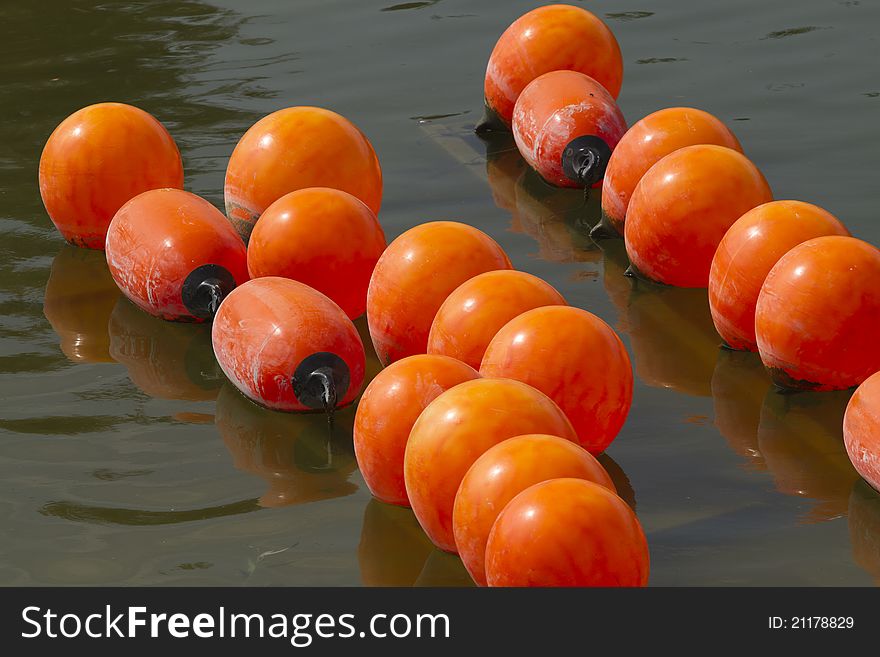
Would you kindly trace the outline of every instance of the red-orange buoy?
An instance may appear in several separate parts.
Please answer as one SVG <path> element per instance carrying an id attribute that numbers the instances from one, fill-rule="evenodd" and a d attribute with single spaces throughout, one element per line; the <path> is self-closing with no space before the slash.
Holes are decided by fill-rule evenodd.
<path id="1" fill-rule="evenodd" d="M 507 379 L 477 379 L 459 384 L 443 393 L 427 406 L 414 425 L 406 448 L 404 468 L 406 490 L 415 515 L 433 543 L 443 550 L 454 552 L 456 548 L 452 523 L 454 500 L 462 479 L 475 460 L 492 446 L 514 436 L 535 433 L 554 435 L 575 442 L 577 437 L 573 427 L 558 406 L 544 394 L 523 383 Z"/>
<path id="2" fill-rule="evenodd" d="M 487 348 L 480 370 L 483 376 L 515 379 L 533 386 L 553 399 L 566 414 L 577 432 L 581 446 L 596 455 L 604 451 L 616 436 L 626 419 L 632 401 L 633 379 L 631 364 L 624 346 L 617 334 L 601 319 L 582 309 L 565 306 L 548 306 L 525 312 L 509 322 L 498 332 Z"/>
<path id="3" fill-rule="evenodd" d="M 369 285 L 367 297 L 367 315 L 371 337 L 380 361 L 386 365 L 407 356 L 425 353 L 431 325 L 440 306 L 457 287 L 472 277 L 488 271 L 511 268 L 510 261 L 499 245 L 482 231 L 468 225 L 455 222 L 442 221 L 422 224 L 407 231 L 392 242 L 378 261 Z"/>
<path id="4" fill-rule="evenodd" d="M 248 280 L 245 246 L 219 210 L 203 199 L 186 191 L 174 189 L 161 189 L 145 192 L 126 203 L 114 217 L 107 234 L 106 255 L 111 274 L 123 293 L 133 302 L 148 313 L 170 320 L 201 321 L 213 317 L 220 303 L 234 287 Z"/>
<path id="5" fill-rule="evenodd" d="M 416 355 L 397 361 L 379 373 L 367 387 L 358 405 L 353 435 L 354 446 L 360 470 L 369 489 L 374 496 L 384 502 L 397 505 L 409 506 L 404 480 L 404 458 L 406 446 L 413 425 L 427 405 L 442 393 L 460 383 L 480 377 L 475 369 L 453 358 L 441 355 Z"/>
<path id="6" fill-rule="evenodd" d="M 260 404 L 276 410 L 290 411 L 329 410 L 347 405 L 355 399 L 363 383 L 365 363 L 364 349 L 356 328 L 337 304 L 319 292 L 299 282 L 279 277 L 262 277 L 251 281 L 233 290 L 220 307 L 213 324 L 212 341 L 217 361 L 228 378 L 243 394 Z"/>
<path id="7" fill-rule="evenodd" d="M 768 273 L 780 258 L 796 245 L 813 238 L 830 235 L 849 235 L 848 231 L 839 220 L 823 209 L 808 203 L 786 200 L 767 203 L 750 210 L 734 223 L 720 243 L 712 262 L 709 281 L 709 299 L 712 317 L 718 332 L 731 348 L 743 350 L 757 351 L 755 340 L 755 308 L 761 287 Z"/>
<path id="8" fill-rule="evenodd" d="M 702 110 L 686 107 L 673 107 L 660 110 L 645 117 L 632 126 L 620 140 L 610 158 L 603 182 L 602 195 L 603 222 L 597 225 L 592 234 L 603 235 L 602 228 L 610 225 L 611 230 L 618 235 L 623 236 L 625 218 L 630 199 L 639 181 L 654 164 L 667 155 L 683 147 L 702 144 L 713 144 L 730 148 L 742 153 L 742 148 L 734 135 L 719 119 Z"/>
<path id="9" fill-rule="evenodd" d="M 595 15 L 579 7 L 558 4 L 540 7 L 526 13 L 509 26 L 499 39 L 492 52 L 487 67 L 484 86 L 487 120 L 478 129 L 497 129 L 510 126 L 516 101 L 523 89 L 535 78 L 545 73 L 558 70 L 574 70 L 590 76 L 603 85 L 615 99 L 619 93 L 623 75 L 623 63 L 619 46 L 611 30 Z"/>
<path id="10" fill-rule="evenodd" d="M 874 488 L 880 491 L 880 372 L 868 377 L 856 390 L 847 407 L 843 425 L 844 440 L 848 456 L 858 473 Z"/>
<path id="11" fill-rule="evenodd" d="M 767 276 L 758 298 L 755 320 L 757 344 L 761 358 L 777 385 L 790 388 L 823 390 L 846 389 L 860 384 L 880 369 L 880 343 L 876 340 L 880 327 L 880 250 L 858 239 L 842 236 L 827 236 L 806 241 L 795 247 L 780 259 Z"/>
<path id="12" fill-rule="evenodd" d="M 492 339 L 507 322 L 525 311 L 548 305 L 566 305 L 564 298 L 549 284 L 533 275 L 513 270 L 499 270 L 478 275 L 465 282 L 453 291 L 441 306 L 435 317 L 429 334 L 427 349 L 428 353 L 450 356 L 478 369 L 486 349 Z"/>
<path id="13" fill-rule="evenodd" d="M 226 214 L 247 243 L 255 222 L 272 203 L 289 192 L 309 187 L 330 187 L 350 193 L 366 204 L 377 215 L 382 199 L 382 175 L 380 165 L 370 142 L 356 126 L 335 112 L 316 107 L 291 107 L 274 112 L 254 124 L 239 141 L 229 160 L 225 181 Z"/>
<path id="14" fill-rule="evenodd" d="M 267 208 L 254 228 L 247 249 L 248 270 L 252 277 L 279 276 L 294 279 L 315 288 L 336 302 L 352 320 L 365 312 L 367 287 L 375 265 L 386 246 L 384 233 L 374 213 L 361 201 L 347 192 L 329 188 L 307 188 L 284 195 Z"/>
<path id="15" fill-rule="evenodd" d="M 594 79 L 576 71 L 551 71 L 533 80 L 521 93 L 514 108 L 512 124 L 515 141 L 522 156 L 547 182 L 560 187 L 592 187 L 601 183 L 612 152 L 627 129 L 625 118 L 611 95 Z"/>
<path id="16" fill-rule="evenodd" d="M 104 249 L 106 233 L 112 218 L 125 203 L 142 192 L 163 187 L 183 188 L 183 169 L 180 154 L 174 140 L 160 122 L 143 110 L 122 103 L 100 103 L 79 110 L 61 122 L 49 138 L 41 155 L 39 170 L 40 193 L 49 216 L 65 240 L 75 245 L 98 249 Z"/>
<path id="17" fill-rule="evenodd" d="M 647 542 L 638 519 L 627 504 L 604 486 L 583 479 L 561 478 L 538 483 L 519 494 L 502 510 L 490 533 L 486 551 L 486 574 L 489 585 L 510 587 L 589 586 L 642 587 L 647 585 L 649 574 L 649 554 Z"/>
<path id="18" fill-rule="evenodd" d="M 625 233 L 626 250 L 632 264 L 639 273 L 655 281 L 681 287 L 707 287 L 711 262 L 719 243 L 730 226 L 747 211 L 772 199 L 772 193 L 761 172 L 742 154 L 729 148 L 713 145 L 696 145 L 679 149 L 661 159 L 642 177 L 633 194 L 626 214 Z"/>
<path id="19" fill-rule="evenodd" d="M 615 492 L 615 487 L 609 475 L 595 457 L 572 442 L 553 436 L 537 434 L 515 437 L 504 441 L 490 448 L 475 461 L 464 477 L 456 495 L 453 516 L 453 527 L 457 550 L 466 568 L 476 583 L 482 586 L 486 585 L 484 559 L 488 537 L 495 520 L 510 500 L 528 487 L 546 480 L 560 478 L 577 478 L 595 482 Z"/>

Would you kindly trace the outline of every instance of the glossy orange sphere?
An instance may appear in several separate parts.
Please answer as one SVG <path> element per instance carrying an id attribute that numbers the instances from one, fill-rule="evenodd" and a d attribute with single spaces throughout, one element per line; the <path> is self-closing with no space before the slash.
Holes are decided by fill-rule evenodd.
<path id="1" fill-rule="evenodd" d="M 515 104 L 521 92 L 532 80 L 545 73 L 560 70 L 574 70 L 590 76 L 602 84 L 615 99 L 619 93 L 623 75 L 623 63 L 619 46 L 612 32 L 598 17 L 582 8 L 562 4 L 540 7 L 526 13 L 509 26 L 498 40 L 490 56 L 486 72 L 484 90 L 486 104 L 507 126 L 511 124 Z"/>
<path id="2" fill-rule="evenodd" d="M 442 354 L 460 360 L 476 369 L 480 367 L 485 351 L 492 339 L 508 321 L 528 310 L 547 305 L 566 305 L 565 299 L 550 285 L 541 279 L 528 273 L 512 270 L 499 270 L 478 275 L 465 282 L 453 291 L 442 304 L 433 321 L 428 339 L 427 350 L 429 354 Z"/>
<path id="3" fill-rule="evenodd" d="M 460 285 L 474 276 L 489 271 L 511 268 L 510 261 L 500 246 L 482 231 L 462 223 L 443 221 L 421 224 L 405 232 L 391 243 L 377 263 L 367 292 L 367 317 L 372 340 L 380 361 L 386 365 L 405 357 L 426 352 L 429 333 L 437 311 L 449 295 Z"/>
<path id="4" fill-rule="evenodd" d="M 299 282 L 279 277 L 265 277 L 252 280 L 234 290 L 222 303 L 213 323 L 212 342 L 217 361 L 227 377 L 244 394 L 255 402 L 273 409 L 287 411 L 319 410 L 348 405 L 358 396 L 364 379 L 365 357 L 363 345 L 356 328 L 338 305 L 321 293 Z"/>
<path id="5" fill-rule="evenodd" d="M 522 587 L 641 587 L 647 585 L 649 574 L 649 553 L 646 539 L 638 519 L 627 504 L 604 486 L 581 479 L 564 478 L 546 481 L 532 486 L 520 493 L 501 511 L 489 535 L 486 552 L 486 573 L 489 586 Z"/>
<path id="6" fill-rule="evenodd" d="M 717 118 L 705 111 L 687 107 L 673 107 L 657 111 L 643 118 L 633 125 L 620 140 L 611 156 L 604 178 L 602 192 L 602 208 L 605 218 L 617 233 L 623 236 L 625 218 L 630 199 L 639 181 L 654 164 L 667 155 L 683 147 L 702 144 L 714 144 L 742 152 L 742 148 L 733 133 Z"/>
<path id="7" fill-rule="evenodd" d="M 662 158 L 642 177 L 633 194 L 626 214 L 625 233 L 626 251 L 633 266 L 643 275 L 655 281 L 681 287 L 707 287 L 711 262 L 719 243 L 732 224 L 750 209 L 772 200 L 772 193 L 761 172 L 742 154 L 729 148 L 713 145 L 698 145 L 682 148 Z"/>
<path id="8" fill-rule="evenodd" d="M 378 216 L 382 195 L 382 175 L 380 165 L 370 142 L 356 126 L 339 114 L 322 108 L 301 106 L 278 110 L 255 123 L 240 140 L 230 158 L 225 177 L 225 194 L 226 214 L 247 243 L 255 222 L 271 204 L 289 192 L 312 187 L 329 187 L 347 192 L 360 199 Z"/>
<path id="9" fill-rule="evenodd" d="M 125 203 L 142 192 L 163 187 L 183 188 L 182 161 L 176 143 L 161 123 L 148 113 L 135 107 L 119 103 L 100 103 L 80 109 L 61 122 L 49 137 L 41 156 L 39 167 L 39 181 L 41 197 L 51 219 L 65 240 L 75 245 L 103 250 L 107 230 L 112 218 Z"/>
<path id="10" fill-rule="evenodd" d="M 461 481 L 470 467 L 488 448 L 509 438 L 527 433 L 544 433 L 576 442 L 576 433 L 564 414 L 554 402 L 541 392 L 523 383 L 507 379 L 478 379 L 462 383 L 446 391 L 429 404 L 413 426 L 405 452 L 404 475 L 408 497 L 419 523 L 436 546 L 451 553 L 456 550 L 452 521 L 454 501 Z"/>
<path id="11" fill-rule="evenodd" d="M 479 374 L 475 369 L 455 359 L 440 355 L 416 355 L 397 361 L 379 373 L 367 387 L 358 405 L 353 434 L 354 446 L 360 470 L 369 489 L 375 497 L 386 503 L 409 506 L 404 480 L 404 455 L 411 430 L 418 417 L 431 401 L 447 390 L 465 381 L 478 378 Z"/>
<path id="12" fill-rule="evenodd" d="M 200 321 L 211 318 L 220 302 L 236 286 L 248 280 L 245 246 L 222 213 L 207 201 L 191 193 L 176 189 L 159 189 L 145 192 L 125 204 L 114 217 L 107 232 L 106 255 L 111 274 L 122 292 L 135 304 L 150 314 L 169 320 Z M 208 299 L 208 286 L 216 298 Z"/>
<path id="13" fill-rule="evenodd" d="M 880 326 L 880 250 L 858 239 L 842 236 L 826 236 L 807 241 L 795 247 L 780 259 L 767 276 L 758 298 L 755 320 L 757 344 L 761 359 L 779 386 L 792 388 L 824 390 L 844 389 L 859 385 L 880 369 L 880 343 L 876 340 Z"/>
<path id="14" fill-rule="evenodd" d="M 633 379 L 632 369 L 626 349 L 617 334 L 601 319 L 582 309 L 565 306 L 549 306 L 525 312 L 507 323 L 497 334 L 487 348 L 480 370 L 483 376 L 515 379 L 533 386 L 553 399 L 565 413 L 577 431 L 580 445 L 594 454 L 599 454 L 609 446 L 625 422 L 632 401 Z"/>
<path id="15" fill-rule="evenodd" d="M 365 312 L 367 287 L 375 265 L 386 246 L 384 233 L 375 215 L 363 202 L 346 192 L 329 188 L 308 188 L 289 193 L 271 204 L 261 216 L 254 228 L 247 249 L 247 263 L 251 277 L 281 276 L 302 282 L 323 293 L 337 303 L 352 320 Z"/>
<path id="16" fill-rule="evenodd" d="M 762 285 L 768 273 L 780 258 L 795 246 L 807 240 L 828 235 L 850 235 L 844 225 L 827 211 L 809 203 L 785 200 L 767 203 L 752 209 L 735 222 L 722 239 L 712 261 L 709 280 L 709 299 L 712 317 L 719 334 L 733 349 L 757 351 L 755 339 L 755 308 Z"/>
<path id="17" fill-rule="evenodd" d="M 512 122 L 513 134 L 518 148 L 526 162 L 551 184 L 562 187 L 588 187 L 600 185 L 612 152 L 627 130 L 625 118 L 614 99 L 601 84 L 592 78 L 576 71 L 557 70 L 544 74 L 530 82 L 519 96 L 514 109 Z M 588 156 L 592 158 L 587 161 L 580 159 Z"/>
<path id="18" fill-rule="evenodd" d="M 457 550 L 466 568 L 476 583 L 482 586 L 486 585 L 485 565 L 484 560 L 489 533 L 498 516 L 510 500 L 530 486 L 550 479 L 575 478 L 592 481 L 616 492 L 613 482 L 601 464 L 589 453 L 570 441 L 553 436 L 537 434 L 515 437 L 493 446 L 475 461 L 464 477 L 456 495 L 453 516 L 453 528 Z"/>
<path id="19" fill-rule="evenodd" d="M 880 490 L 880 372 L 871 376 L 860 385 L 849 402 L 844 419 L 843 427 L 846 450 L 853 465 L 858 472 L 873 488 Z"/>

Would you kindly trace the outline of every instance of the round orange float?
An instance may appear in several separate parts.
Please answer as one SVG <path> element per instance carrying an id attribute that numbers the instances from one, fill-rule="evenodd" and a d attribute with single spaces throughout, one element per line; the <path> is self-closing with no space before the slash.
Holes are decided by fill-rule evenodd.
<path id="1" fill-rule="evenodd" d="M 41 156 L 39 167 L 39 183 L 42 200 L 51 219 L 65 240 L 75 245 L 103 250 L 107 231 L 112 218 L 125 203 L 140 193 L 153 189 L 168 187 L 183 188 L 183 169 L 180 154 L 174 140 L 160 122 L 143 110 L 122 103 L 101 103 L 78 110 L 60 123 L 48 139 Z"/>
<path id="2" fill-rule="evenodd" d="M 604 451 L 616 436 L 626 419 L 632 401 L 633 377 L 630 361 L 625 348 L 617 334 L 601 319 L 582 309 L 565 306 L 548 306 L 525 312 L 506 324 L 490 342 L 479 370 L 483 376 L 514 379 L 531 385 L 553 399 L 566 414 L 577 432 L 581 446 L 596 455 Z"/>
<path id="3" fill-rule="evenodd" d="M 477 379 L 459 384 L 443 393 L 427 406 L 414 425 L 405 451 L 404 474 L 407 494 L 417 519 L 433 543 L 443 550 L 452 552 L 456 550 L 452 522 L 454 500 L 461 481 L 472 464 L 490 447 L 509 438 L 527 433 L 540 433 L 554 435 L 575 442 L 577 437 L 571 424 L 556 404 L 544 394 L 521 382 L 504 379 Z"/>
<path id="4" fill-rule="evenodd" d="M 367 315 L 371 337 L 380 361 L 385 365 L 408 356 L 425 353 L 431 325 L 440 306 L 457 287 L 474 276 L 488 271 L 511 268 L 510 261 L 499 245 L 482 231 L 468 225 L 455 222 L 442 221 L 422 224 L 407 231 L 392 242 L 378 261 L 370 282 L 367 295 Z"/>
<path id="5" fill-rule="evenodd" d="M 218 363 L 231 382 L 245 395 L 263 406 L 282 411 L 330 410 L 350 404 L 355 399 L 363 383 L 365 363 L 364 349 L 356 328 L 337 304 L 319 292 L 299 282 L 279 277 L 264 277 L 252 280 L 234 290 L 221 305 L 213 323 L 212 342 Z"/>
<path id="6" fill-rule="evenodd" d="M 316 107 L 291 107 L 274 112 L 254 124 L 239 141 L 229 160 L 225 181 L 225 202 L 227 215 L 244 240 L 248 241 L 255 222 L 272 203 L 289 192 L 309 187 L 328 187 L 348 192 L 366 204 L 375 215 L 379 213 L 382 195 L 382 175 L 380 165 L 370 142 L 356 126 L 335 112 Z"/>
<path id="7" fill-rule="evenodd" d="M 848 456 L 857 471 L 873 488 L 880 490 L 880 373 L 876 373 L 864 381 L 855 392 L 847 407 L 843 422 L 844 440 Z"/>
<path id="8" fill-rule="evenodd" d="M 426 406 L 443 392 L 463 382 L 480 377 L 475 369 L 453 358 L 440 355 L 416 355 L 397 361 L 379 373 L 367 387 L 358 405 L 353 434 L 354 446 L 360 470 L 369 489 L 374 496 L 386 503 L 409 506 L 404 480 L 404 458 L 406 446 L 412 427 Z"/>
<path id="9" fill-rule="evenodd" d="M 219 210 L 205 200 L 186 191 L 174 189 L 158 189 L 140 194 L 123 206 L 113 219 L 107 233 L 106 254 L 111 274 L 122 292 L 136 305 L 151 314 L 169 320 L 202 321 L 213 317 L 222 301 L 234 287 L 248 280 L 245 246 Z"/>
<path id="10" fill-rule="evenodd" d="M 489 586 L 524 587 L 576 586 L 581 587 L 641 587 L 647 585 L 649 574 L 649 554 L 647 542 L 638 519 L 628 505 L 606 487 L 583 479 L 561 478 L 536 484 L 520 493 L 502 510 L 489 535 L 486 552 L 486 573 Z"/>
<path id="11" fill-rule="evenodd" d="M 828 235 L 849 235 L 849 231 L 830 213 L 814 205 L 798 201 L 783 200 L 767 203 L 752 209 L 735 222 L 722 239 L 711 264 L 708 292 L 712 318 L 719 334 L 732 349 L 757 351 L 755 340 L 755 308 L 761 287 L 768 273 L 780 258 L 795 246 L 807 240 Z"/>
<path id="12" fill-rule="evenodd" d="M 489 533 L 497 517 L 511 499 L 530 486 L 550 479 L 563 478 L 576 478 L 592 481 L 616 492 L 614 484 L 602 465 L 590 454 L 572 442 L 553 436 L 539 434 L 515 437 L 491 447 L 475 461 L 464 477 L 456 495 L 453 513 L 453 527 L 456 546 L 463 563 L 476 583 L 482 586 L 486 586 L 485 565 L 484 560 Z"/>
<path id="13" fill-rule="evenodd" d="M 729 148 L 713 145 L 698 145 L 682 148 L 661 159 L 642 177 L 633 194 L 626 214 L 625 231 L 626 250 L 633 267 L 650 280 L 681 287 L 707 287 L 711 262 L 719 243 L 731 225 L 747 211 L 772 199 L 772 193 L 761 172 L 742 154 Z"/>
<path id="14" fill-rule="evenodd" d="M 510 126 L 516 101 L 524 88 L 537 77 L 548 72 L 560 70 L 574 70 L 590 76 L 603 85 L 615 99 L 619 93 L 623 75 L 623 63 L 619 46 L 611 30 L 595 15 L 581 8 L 568 5 L 549 5 L 529 11 L 509 26 L 498 40 L 490 56 L 485 76 L 484 91 L 487 116 L 477 130 L 503 129 Z"/>
<path id="15" fill-rule="evenodd" d="M 548 182 L 559 187 L 595 187 L 601 182 L 613 150 L 627 130 L 625 118 L 613 97 L 594 79 L 576 71 L 557 70 L 544 74 L 532 81 L 521 93 L 514 108 L 512 123 L 513 133 L 518 149 L 528 164 Z"/>
<path id="16" fill-rule="evenodd" d="M 267 208 L 254 228 L 247 249 L 247 263 L 251 277 L 278 276 L 294 279 L 310 286 L 326 295 L 339 305 L 352 320 L 365 312 L 367 287 L 375 265 L 386 246 L 384 233 L 374 213 L 361 201 L 347 192 L 329 188 L 307 188 L 284 195 Z"/>
<path id="17" fill-rule="evenodd" d="M 625 218 L 630 199 L 639 181 L 654 164 L 667 155 L 683 147 L 702 144 L 713 144 L 730 148 L 742 153 L 742 148 L 734 135 L 719 119 L 702 110 L 686 107 L 674 107 L 660 110 L 643 118 L 633 125 L 620 140 L 610 157 L 603 182 L 602 195 L 603 220 L 590 233 L 595 236 L 623 236 Z"/>
<path id="18" fill-rule="evenodd" d="M 428 338 L 427 351 L 431 354 L 442 354 L 460 360 L 476 369 L 480 367 L 484 353 L 491 340 L 506 323 L 525 311 L 548 305 L 566 305 L 565 299 L 550 285 L 541 279 L 527 273 L 513 270 L 499 270 L 478 275 L 465 282 L 453 291 L 442 304 L 433 321 Z"/>
<path id="19" fill-rule="evenodd" d="M 806 241 L 792 249 L 778 261 L 767 276 L 758 298 L 755 317 L 756 341 L 761 358 L 777 385 L 788 388 L 824 390 L 844 389 L 857 386 L 880 369 L 880 343 L 876 340 L 880 326 L 880 251 L 866 242 L 846 236 L 827 236 Z"/>

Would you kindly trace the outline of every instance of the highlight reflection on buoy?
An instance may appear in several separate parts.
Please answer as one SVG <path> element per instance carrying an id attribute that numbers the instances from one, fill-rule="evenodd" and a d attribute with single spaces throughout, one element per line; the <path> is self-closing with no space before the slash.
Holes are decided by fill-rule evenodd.
<path id="1" fill-rule="evenodd" d="M 771 189 L 758 168 L 740 153 L 729 148 L 712 145 L 697 145 L 679 149 L 661 159 L 641 178 L 630 200 L 625 223 L 625 241 L 627 253 L 634 268 L 642 275 L 654 281 L 681 287 L 707 287 L 711 262 L 719 243 L 732 224 L 750 209 L 772 200 Z"/>
<path id="2" fill-rule="evenodd" d="M 233 290 L 220 307 L 212 327 L 212 342 L 217 361 L 228 378 L 242 393 L 263 406 L 284 411 L 332 410 L 350 404 L 360 392 L 364 377 L 365 353 L 358 332 L 346 314 L 329 298 L 299 282 L 279 277 L 265 277 L 252 280 Z"/>
<path id="3" fill-rule="evenodd" d="M 360 540 L 358 547 L 358 558 L 362 583 L 367 586 L 388 587 L 409 587 L 415 585 L 434 547 L 419 525 L 412 511 L 408 508 L 384 503 L 372 497 L 365 508 Z"/>
<path id="4" fill-rule="evenodd" d="M 344 191 L 360 199 L 378 216 L 382 197 L 382 173 L 378 159 L 369 140 L 355 125 L 337 113 L 322 108 L 301 106 L 279 110 L 261 119 L 246 132 L 236 146 L 228 163 L 225 181 L 225 196 L 226 214 L 246 243 L 258 218 L 276 200 L 290 192 L 305 188 L 328 187 Z"/>
<path id="5" fill-rule="evenodd" d="M 578 71 L 595 79 L 615 98 L 619 95 L 623 74 L 623 63 L 619 46 L 612 32 L 597 16 L 581 8 L 568 5 L 549 5 L 529 11 L 511 24 L 499 38 L 490 56 L 486 72 L 484 89 L 487 117 L 477 130 L 499 130 L 511 125 L 515 104 L 521 92 L 532 80 L 545 73 L 560 70 Z"/>
<path id="6" fill-rule="evenodd" d="M 62 121 L 49 137 L 41 156 L 39 168 L 40 193 L 49 216 L 66 241 L 73 245 L 103 250 L 107 231 L 112 218 L 124 204 L 142 192 L 165 187 L 183 188 L 183 168 L 179 151 L 172 137 L 159 121 L 143 110 L 122 103 L 99 103 L 79 110 Z"/>
<path id="7" fill-rule="evenodd" d="M 235 287 L 248 280 L 246 250 L 242 241 L 217 209 L 207 201 L 189 192 L 175 189 L 156 189 L 141 194 L 125 204 L 113 218 L 107 233 L 106 254 L 111 274 L 122 292 L 134 303 L 149 314 L 168 320 L 199 322 L 213 318 L 220 304 Z"/>
<path id="8" fill-rule="evenodd" d="M 847 408 L 843 424 L 845 446 L 851 462 L 860 475 L 874 488 L 880 490 L 880 373 L 875 373 L 857 388 Z"/>
<path id="9" fill-rule="evenodd" d="M 625 118 L 611 95 L 593 78 L 574 71 L 557 70 L 544 74 L 532 81 L 521 93 L 514 108 L 512 127 L 517 147 L 527 163 L 548 182 L 556 186 L 586 188 L 600 185 L 613 151 L 627 129 Z"/>
<path id="10" fill-rule="evenodd" d="M 44 296 L 43 311 L 48 322 L 59 337 L 61 350 L 68 359 L 74 362 L 112 362 L 107 324 L 111 313 L 121 294 L 110 273 L 103 253 L 81 249 L 65 244 L 53 260 Z"/>
<path id="11" fill-rule="evenodd" d="M 849 499 L 848 518 L 850 539 L 853 558 L 856 563 L 874 579 L 876 584 L 880 587 L 880 494 L 872 488 L 863 480 L 859 480 L 854 485 Z"/>

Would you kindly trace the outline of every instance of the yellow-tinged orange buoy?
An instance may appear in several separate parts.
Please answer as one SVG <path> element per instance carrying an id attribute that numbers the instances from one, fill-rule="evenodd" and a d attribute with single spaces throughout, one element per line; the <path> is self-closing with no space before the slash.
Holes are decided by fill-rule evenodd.
<path id="1" fill-rule="evenodd" d="M 440 306 L 457 287 L 472 277 L 488 271 L 511 268 L 510 261 L 500 246 L 486 234 L 471 226 L 456 222 L 440 221 L 421 224 L 407 231 L 392 242 L 380 258 L 371 277 L 367 295 L 367 315 L 371 338 L 380 361 L 385 365 L 408 356 L 425 353 L 431 325 Z"/>
<path id="2" fill-rule="evenodd" d="M 107 234 L 106 255 L 111 274 L 122 292 L 135 304 L 150 314 L 169 320 L 198 322 L 211 319 L 222 301 L 234 287 L 248 280 L 245 246 L 219 210 L 205 200 L 189 192 L 176 189 L 160 189 L 144 192 L 125 204 L 114 217 Z"/>
<path id="3" fill-rule="evenodd" d="M 254 227 L 247 249 L 247 265 L 251 277 L 280 276 L 299 281 L 323 293 L 339 305 L 352 320 L 365 312 L 367 287 L 375 265 L 386 246 L 384 233 L 373 211 L 357 198 L 346 192 L 330 188 L 307 188 L 286 194 L 269 206 Z"/>
<path id="4" fill-rule="evenodd" d="M 527 433 L 548 434 L 575 442 L 577 435 L 566 416 L 551 399 L 531 386 L 508 379 L 485 379 L 481 378 L 459 384 L 443 393 L 428 405 L 413 426 L 406 449 L 404 471 L 406 490 L 417 519 L 433 543 L 443 550 L 452 552 L 456 550 L 452 521 L 454 502 L 461 481 L 470 467 L 488 448 L 509 438 Z"/>
<path id="5" fill-rule="evenodd" d="M 875 489 L 880 490 L 880 371 L 866 379 L 857 389 L 848 404 L 843 423 L 844 441 L 848 455 L 857 472 Z"/>
<path id="6" fill-rule="evenodd" d="M 673 107 L 657 111 L 643 118 L 633 125 L 620 140 L 610 157 L 603 181 L 602 194 L 603 221 L 596 226 L 590 234 L 596 237 L 603 236 L 623 236 L 625 218 L 630 199 L 639 181 L 654 164 L 667 155 L 683 147 L 702 144 L 713 144 L 730 148 L 742 153 L 742 148 L 733 133 L 717 118 L 705 111 L 687 107 Z"/>
<path id="7" fill-rule="evenodd" d="M 477 131 L 510 128 L 515 104 L 522 90 L 535 78 L 545 73 L 560 70 L 573 70 L 590 76 L 604 86 L 614 99 L 619 95 L 623 74 L 623 62 L 619 46 L 612 32 L 597 16 L 581 8 L 569 5 L 557 4 L 537 8 L 521 16 L 505 30 L 492 51 L 487 67 L 484 86 L 484 93 L 487 115 Z"/>
<path id="8" fill-rule="evenodd" d="M 255 222 L 272 203 L 289 192 L 312 187 L 329 187 L 347 192 L 360 199 L 378 216 L 382 195 L 382 175 L 379 162 L 370 142 L 356 126 L 339 114 L 322 108 L 302 106 L 278 110 L 255 123 L 240 140 L 229 159 L 225 179 L 225 202 L 227 215 L 244 240 L 248 241 Z"/>
<path id="9" fill-rule="evenodd" d="M 641 178 L 633 194 L 626 214 L 625 231 L 626 250 L 633 267 L 642 275 L 654 281 L 681 287 L 707 287 L 711 262 L 719 243 L 732 224 L 750 209 L 772 200 L 771 190 L 760 171 L 742 154 L 732 149 L 715 145 L 696 145 L 679 149 L 661 159 Z"/>
<path id="10" fill-rule="evenodd" d="M 585 187 L 598 186 L 601 182 L 613 150 L 627 130 L 625 118 L 611 95 L 593 78 L 575 71 L 552 71 L 535 79 L 522 91 L 515 105 L 512 123 L 514 137 L 518 148 L 523 157 L 547 182 L 560 187 Z"/>
<path id="11" fill-rule="evenodd" d="M 577 432 L 580 445 L 593 454 L 602 453 L 614 439 L 625 422 L 632 402 L 633 382 L 632 368 L 625 347 L 615 332 L 600 318 L 582 309 L 565 306 L 546 306 L 523 313 L 506 324 L 494 337 L 486 350 L 480 369 L 482 376 L 514 379 L 531 385 L 550 397 L 566 414 Z"/>
<path id="12" fill-rule="evenodd" d="M 212 327 L 212 343 L 217 360 L 224 373 L 241 392 L 254 401 L 269 408 L 286 411 L 330 410 L 350 404 L 356 397 L 363 383 L 365 363 L 364 349 L 356 328 L 337 304 L 319 292 L 299 282 L 279 277 L 265 277 L 252 280 L 234 290 L 221 305 Z"/>
<path id="13" fill-rule="evenodd" d="M 807 240 L 828 235 L 850 235 L 848 231 L 839 220 L 822 208 L 801 201 L 781 200 L 760 205 L 745 214 L 733 224 L 721 241 L 712 261 L 709 280 L 709 300 L 712 317 L 719 334 L 732 349 L 758 351 L 755 339 L 755 308 L 761 287 L 768 273 L 780 258 L 795 246 Z"/>
<path id="14" fill-rule="evenodd" d="M 393 363 L 379 373 L 367 387 L 358 405 L 353 434 L 354 447 L 361 473 L 372 494 L 383 502 L 398 505 L 409 506 L 404 480 L 404 455 L 411 430 L 418 417 L 431 401 L 447 390 L 463 382 L 480 377 L 475 369 L 456 359 L 441 355 L 414 355 Z"/>
<path id="15" fill-rule="evenodd" d="M 782 257 L 767 275 L 757 301 L 755 320 L 757 344 L 761 358 L 777 385 L 787 388 L 821 390 L 846 389 L 860 384 L 880 369 L 880 343 L 876 340 L 880 327 L 880 250 L 861 240 L 844 236 L 827 236 L 806 241 L 795 247 Z"/>
<path id="16" fill-rule="evenodd" d="M 49 216 L 65 240 L 77 246 L 98 249 L 104 249 L 107 230 L 112 218 L 124 204 L 139 194 L 152 189 L 183 186 L 183 168 L 179 151 L 172 137 L 159 121 L 143 110 L 122 103 L 100 103 L 78 110 L 59 124 L 47 141 L 41 156 L 39 168 L 40 193 Z"/>
<path id="17" fill-rule="evenodd" d="M 466 281 L 452 292 L 443 303 L 436 314 L 429 333 L 427 349 L 429 354 L 442 354 L 459 360 L 478 370 L 490 341 L 506 323 L 527 310 L 550 305 L 567 305 L 565 299 L 548 283 L 537 277 L 527 273 L 513 270 L 499 270 L 478 275 Z"/>

